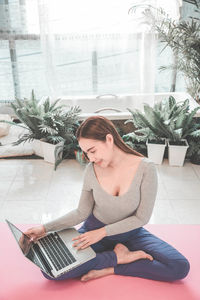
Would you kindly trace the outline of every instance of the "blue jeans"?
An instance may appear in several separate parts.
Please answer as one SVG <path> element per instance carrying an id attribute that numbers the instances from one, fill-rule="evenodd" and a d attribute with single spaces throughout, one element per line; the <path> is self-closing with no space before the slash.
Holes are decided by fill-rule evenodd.
<path id="1" fill-rule="evenodd" d="M 87 273 L 91 270 L 97 270 L 110 267 L 114 267 L 114 273 L 118 275 L 130 276 L 162 281 L 172 281 L 182 279 L 187 276 L 190 268 L 189 262 L 183 255 L 170 245 L 157 237 L 142 227 L 125 233 L 105 237 L 100 241 L 92 245 L 93 250 L 97 253 L 96 257 L 57 278 L 53 279 L 44 273 L 43 274 L 47 279 L 54 280 L 62 280 L 80 277 L 81 276 Z M 117 258 L 115 253 L 113 250 L 117 243 L 122 243 L 131 251 L 143 250 L 154 257 L 153 261 L 146 259 L 142 259 L 126 264 L 117 264 Z M 100 228 L 105 225 L 97 219 L 91 214 L 79 230 L 80 233 Z"/>

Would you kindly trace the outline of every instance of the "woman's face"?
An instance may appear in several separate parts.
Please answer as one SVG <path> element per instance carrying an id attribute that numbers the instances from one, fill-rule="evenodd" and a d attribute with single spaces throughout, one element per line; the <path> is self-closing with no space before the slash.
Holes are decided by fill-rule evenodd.
<path id="1" fill-rule="evenodd" d="M 84 138 L 80 138 L 79 143 L 80 148 L 81 146 L 82 151 L 86 153 L 88 158 L 89 158 L 90 162 L 94 162 L 97 165 L 104 168 L 108 166 L 111 161 L 113 152 L 113 138 L 111 134 L 107 134 L 105 142 L 93 139 Z"/>

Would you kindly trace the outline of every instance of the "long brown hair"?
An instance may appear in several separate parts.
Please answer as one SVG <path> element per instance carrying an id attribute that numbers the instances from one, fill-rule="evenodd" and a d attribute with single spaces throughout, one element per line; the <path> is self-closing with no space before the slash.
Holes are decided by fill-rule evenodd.
<path id="1" fill-rule="evenodd" d="M 112 122 L 108 119 L 102 116 L 93 116 L 88 118 L 83 122 L 82 123 L 77 130 L 76 135 L 78 141 L 81 137 L 84 138 L 92 139 L 102 141 L 106 141 L 106 137 L 107 133 L 112 135 L 114 140 L 114 144 L 123 151 L 130 154 L 134 154 L 134 155 L 143 157 L 143 155 L 131 148 L 123 141 Z"/>

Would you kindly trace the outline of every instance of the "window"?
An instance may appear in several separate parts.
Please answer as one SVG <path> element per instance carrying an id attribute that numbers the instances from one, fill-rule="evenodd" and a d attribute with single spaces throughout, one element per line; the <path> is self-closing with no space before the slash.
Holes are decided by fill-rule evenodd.
<path id="1" fill-rule="evenodd" d="M 48 95 L 52 97 L 109 94 L 128 94 L 154 91 L 155 77 L 155 70 L 156 44 L 153 34 L 139 24 L 136 17 L 127 14 L 134 1 L 126 0 L 115 1 L 81 0 L 68 1 L 60 0 L 55 1 L 39 0 L 0 0 L 0 100 L 29 97 L 33 88 L 38 98 Z M 157 1 L 149 1 L 153 6 Z"/>

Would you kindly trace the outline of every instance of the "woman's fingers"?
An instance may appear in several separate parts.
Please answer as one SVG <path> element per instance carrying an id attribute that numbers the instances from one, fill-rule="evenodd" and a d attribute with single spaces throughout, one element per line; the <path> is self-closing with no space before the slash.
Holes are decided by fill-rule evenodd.
<path id="1" fill-rule="evenodd" d="M 80 234 L 82 235 L 79 235 L 73 238 L 72 240 L 79 240 L 85 238 L 85 234 Z"/>
<path id="2" fill-rule="evenodd" d="M 84 249 L 90 246 L 90 243 L 88 241 L 87 244 L 86 242 L 84 246 L 83 244 L 80 248 L 80 249 Z"/>
<path id="3" fill-rule="evenodd" d="M 87 247 L 91 244 L 87 241 L 83 242 L 77 247 L 77 250 L 88 248 Z"/>
<path id="4" fill-rule="evenodd" d="M 25 233 L 30 239 L 31 241 L 35 241 L 42 237 L 46 235 L 45 229 L 43 225 L 40 225 L 40 226 L 28 229 Z"/>
<path id="5" fill-rule="evenodd" d="M 76 240 L 76 241 L 73 245 L 73 247 L 77 247 L 78 250 L 81 249 L 88 247 L 89 243 L 89 242 L 88 238 L 84 235 L 79 235 L 79 236 L 72 239 L 72 240 Z"/>
<path id="6" fill-rule="evenodd" d="M 80 239 L 72 245 L 75 247 L 76 247 L 76 246 L 85 242 L 87 242 L 87 239 Z"/>

